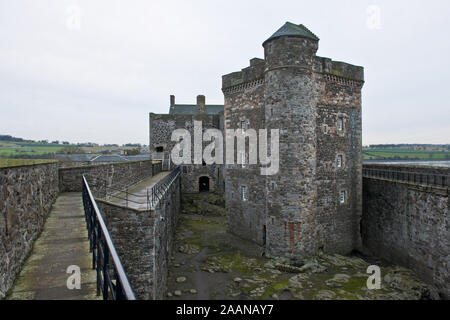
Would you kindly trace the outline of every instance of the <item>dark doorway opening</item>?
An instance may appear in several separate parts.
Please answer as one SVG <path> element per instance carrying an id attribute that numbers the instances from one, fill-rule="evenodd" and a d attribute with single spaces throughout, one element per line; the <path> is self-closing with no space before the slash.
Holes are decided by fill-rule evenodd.
<path id="1" fill-rule="evenodd" d="M 267 241 L 267 234 L 266 225 L 264 225 L 263 228 L 263 246 L 265 246 Z"/>
<path id="2" fill-rule="evenodd" d="M 208 189 L 210 188 L 209 185 L 210 184 L 209 177 L 205 176 L 203 176 L 199 178 L 199 192 L 207 192 L 211 191 Z"/>

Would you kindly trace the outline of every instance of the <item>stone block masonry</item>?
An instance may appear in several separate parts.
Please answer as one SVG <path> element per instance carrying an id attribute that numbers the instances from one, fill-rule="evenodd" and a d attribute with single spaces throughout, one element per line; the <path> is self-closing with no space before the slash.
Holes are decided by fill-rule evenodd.
<path id="1" fill-rule="evenodd" d="M 40 164 L 27 166 L 0 168 L 0 299 L 4 298 L 14 281 L 21 268 L 22 264 L 32 248 L 33 243 L 43 229 L 44 223 L 58 194 L 58 165 L 55 163 Z"/>
<path id="2" fill-rule="evenodd" d="M 258 166 L 252 165 L 239 166 L 227 165 L 224 171 L 227 218 L 230 231 L 241 237 L 257 243 L 264 247 L 267 256 L 303 257 L 315 252 L 346 254 L 361 247 L 360 233 L 362 178 L 361 127 L 361 90 L 364 83 L 364 72 L 362 67 L 317 56 L 319 39 L 303 25 L 296 25 L 288 22 L 263 43 L 264 59 L 252 58 L 249 66 L 239 71 L 222 76 L 222 90 L 224 94 L 224 125 L 227 130 L 236 128 L 279 130 L 280 171 L 276 174 L 264 177 L 258 174 Z"/>
<path id="3" fill-rule="evenodd" d="M 363 178 L 363 213 L 361 227 L 364 248 L 372 253 L 393 263 L 400 264 L 412 269 L 425 281 L 436 286 L 442 298 L 450 299 L 450 224 L 448 187 L 424 186 L 419 182 L 398 181 L 388 178 L 367 178 Z M 418 173 L 429 176 L 429 181 L 433 181 L 432 175 L 450 175 L 450 168 L 440 168 L 391 165 L 365 165 L 364 169 L 368 168 L 405 173 Z"/>
<path id="4" fill-rule="evenodd" d="M 85 174 L 104 179 L 107 187 L 113 187 L 117 189 L 124 189 L 124 188 L 137 183 L 145 178 L 156 174 L 161 171 L 161 163 L 150 160 L 143 161 L 138 161 L 118 162 L 81 167 L 59 168 L 59 187 L 61 192 L 82 192 L 82 175 Z M 94 192 L 104 190 L 104 184 L 98 181 L 98 184 L 92 186 Z"/>
<path id="5" fill-rule="evenodd" d="M 99 199 L 96 199 L 98 205 L 109 231 L 126 273 L 137 298 L 145 300 L 155 299 L 156 300 L 163 299 L 166 291 L 168 271 L 168 261 L 171 253 L 176 220 L 180 213 L 180 178 L 176 178 L 167 195 L 154 210 L 136 210 Z"/>

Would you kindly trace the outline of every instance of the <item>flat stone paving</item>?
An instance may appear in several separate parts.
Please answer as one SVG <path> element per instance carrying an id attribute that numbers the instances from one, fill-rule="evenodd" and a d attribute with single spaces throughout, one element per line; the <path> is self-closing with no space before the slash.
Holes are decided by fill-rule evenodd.
<path id="1" fill-rule="evenodd" d="M 115 195 L 120 198 L 112 197 L 107 200 L 114 204 L 124 206 L 135 209 L 140 210 L 147 210 L 147 189 L 149 189 L 162 179 L 168 175 L 172 171 L 166 171 L 158 173 L 154 176 L 145 179 L 139 183 L 129 188 L 128 189 L 128 203 L 126 200 L 126 193 L 122 192 L 122 193 Z"/>
<path id="2" fill-rule="evenodd" d="M 92 263 L 82 201 L 81 193 L 61 193 L 58 197 L 45 224 L 41 234 L 34 244 L 31 254 L 25 263 L 8 298 L 12 300 L 86 300 L 101 299 L 102 297 L 96 295 L 96 271 L 91 269 Z M 76 265 L 80 267 L 81 275 L 81 289 L 68 290 L 67 285 L 67 280 L 70 275 L 66 271 L 69 265 Z"/>

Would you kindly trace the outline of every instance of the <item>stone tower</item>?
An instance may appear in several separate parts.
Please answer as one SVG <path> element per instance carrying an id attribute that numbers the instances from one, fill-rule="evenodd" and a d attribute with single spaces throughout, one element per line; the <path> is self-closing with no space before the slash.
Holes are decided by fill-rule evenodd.
<path id="1" fill-rule="evenodd" d="M 361 89 L 363 85 L 363 68 L 317 56 L 319 38 L 304 26 L 288 22 L 263 43 L 264 59 L 250 59 L 250 67 L 222 76 L 222 84 L 225 100 L 224 112 L 225 128 L 236 129 L 244 126 L 248 129 L 278 129 L 280 169 L 276 175 L 261 176 L 256 165 L 226 165 L 224 171 L 226 186 L 226 203 L 227 217 L 230 231 L 242 237 L 259 243 L 267 255 L 301 257 L 319 250 L 331 253 L 348 253 L 354 249 L 359 249 L 361 244 L 359 226 L 361 216 L 362 164 L 361 139 Z"/>
<path id="2" fill-rule="evenodd" d="M 265 59 L 265 116 L 267 129 L 280 129 L 280 170 L 278 175 L 268 177 L 267 184 L 268 198 L 267 223 L 267 246 L 271 251 L 303 255 L 314 251 L 317 247 L 315 240 L 317 201 L 316 166 L 316 101 L 317 91 L 314 78 L 313 69 L 314 58 L 318 47 L 318 38 L 302 25 L 298 26 L 288 22 L 263 43 Z M 285 241 L 279 241 L 286 228 L 289 234 L 289 246 L 287 247 Z"/>

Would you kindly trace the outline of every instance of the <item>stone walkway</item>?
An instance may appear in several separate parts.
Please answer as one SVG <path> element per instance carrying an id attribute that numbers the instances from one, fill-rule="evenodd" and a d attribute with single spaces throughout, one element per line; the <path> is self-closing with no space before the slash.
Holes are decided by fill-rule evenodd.
<path id="1" fill-rule="evenodd" d="M 128 189 L 128 202 L 125 200 L 127 196 L 124 192 L 115 195 L 120 198 L 111 197 L 107 201 L 117 205 L 126 206 L 133 209 L 142 210 L 147 210 L 147 189 L 149 189 L 159 181 L 172 172 L 170 171 L 165 171 L 159 173 L 154 176 L 148 178 L 133 186 Z"/>
<path id="2" fill-rule="evenodd" d="M 44 229 L 39 238 L 35 241 L 33 249 L 16 281 L 11 293 L 7 299 L 28 300 L 89 300 L 102 298 L 96 296 L 96 271 L 91 269 L 92 264 L 82 201 L 81 193 L 62 193 L 58 197 L 45 224 Z M 70 274 L 66 273 L 67 267 L 72 265 L 80 266 L 81 275 L 81 289 L 68 290 L 66 282 Z"/>

